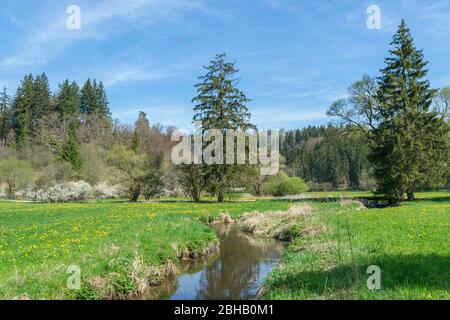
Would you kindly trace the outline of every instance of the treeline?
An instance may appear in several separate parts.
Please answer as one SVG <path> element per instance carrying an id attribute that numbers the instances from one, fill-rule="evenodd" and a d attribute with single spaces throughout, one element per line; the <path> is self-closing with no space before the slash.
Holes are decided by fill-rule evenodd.
<path id="1" fill-rule="evenodd" d="M 287 175 L 284 171 L 273 177 L 260 176 L 260 167 L 256 165 L 210 165 L 204 164 L 175 166 L 170 159 L 172 148 L 176 142 L 172 142 L 173 127 L 164 127 L 157 123 L 152 124 L 145 113 L 141 111 L 134 125 L 125 125 L 111 119 L 107 97 L 102 82 L 87 80 L 80 89 L 78 84 L 67 80 L 60 84 L 58 91 L 54 94 L 50 91 L 47 77 L 43 74 L 36 77 L 27 74 L 12 99 L 4 89 L 0 113 L 2 128 L 0 138 L 2 142 L 0 150 L 0 186 L 8 198 L 18 197 L 46 201 L 69 201 L 96 198 L 126 197 L 131 201 L 137 201 L 142 197 L 148 199 L 162 195 L 169 196 L 187 195 L 198 201 L 205 195 L 217 196 L 218 201 L 224 201 L 226 197 L 235 197 L 237 189 L 244 189 L 256 195 L 269 194 L 280 196 L 307 191 L 308 187 L 300 178 Z M 237 86 L 235 63 L 225 61 L 225 54 L 219 54 L 205 68 L 205 73 L 195 85 L 198 94 L 193 98 L 194 121 L 202 121 L 205 130 L 219 129 L 223 132 L 228 129 L 246 129 L 257 128 L 250 121 L 251 116 L 246 105 L 248 100 L 243 92 Z"/>
<path id="2" fill-rule="evenodd" d="M 283 132 L 280 147 L 280 152 L 284 159 L 286 170 L 290 175 L 301 177 L 306 181 L 311 191 L 348 190 L 374 190 L 376 185 L 368 158 L 369 150 L 367 139 L 352 126 L 342 127 L 331 125 L 325 126 L 310 126 L 306 128 Z"/>
<path id="3" fill-rule="evenodd" d="M 125 125 L 111 118 L 108 100 L 103 83 L 89 79 L 80 87 L 76 82 L 67 80 L 59 84 L 57 92 L 51 92 L 46 74 L 35 76 L 30 74 L 24 77 L 14 96 L 10 96 L 5 88 L 0 95 L 0 180 L 8 197 L 24 196 L 23 193 L 28 193 L 27 198 L 35 198 L 38 191 L 49 190 L 57 185 L 61 189 L 63 183 L 80 181 L 87 182 L 90 186 L 103 185 L 98 192 L 107 195 L 111 194 L 128 196 L 130 192 L 137 192 L 130 186 L 137 185 L 130 180 L 141 182 L 143 178 L 161 190 L 163 173 L 158 171 L 160 178 L 155 179 L 156 171 L 164 166 L 162 159 L 167 163 L 170 144 L 171 128 L 166 128 L 158 124 L 150 125 L 145 113 L 141 113 L 135 125 Z M 123 154 L 118 146 L 133 152 L 133 157 L 119 159 Z M 150 196 L 155 192 L 143 187 L 139 192 Z"/>
<path id="4" fill-rule="evenodd" d="M 103 127 L 111 127 L 111 120 L 107 97 L 102 82 L 88 79 L 80 89 L 76 82 L 65 81 L 59 85 L 59 90 L 55 95 L 50 91 L 48 77 L 44 73 L 35 77 L 31 74 L 25 76 L 13 97 L 8 95 L 5 87 L 0 95 L 0 140 L 3 147 L 8 146 L 16 150 L 22 150 L 34 145 L 46 145 L 52 148 L 58 148 L 61 155 L 65 152 L 61 142 L 69 137 L 70 132 L 74 133 L 81 126 L 85 128 L 83 140 L 88 141 Z"/>
<path id="5" fill-rule="evenodd" d="M 10 197 L 20 196 L 40 200 L 58 201 L 79 200 L 94 192 L 97 197 L 127 196 L 133 202 L 143 196 L 147 199 L 161 195 L 188 195 L 198 202 L 204 194 L 216 196 L 219 203 L 238 190 L 244 189 L 256 195 L 270 194 L 277 196 L 291 195 L 310 190 L 372 190 L 386 198 L 391 205 L 397 205 L 403 201 L 405 195 L 413 201 L 415 192 L 423 189 L 448 187 L 450 172 L 450 129 L 449 124 L 450 88 L 433 89 L 426 77 L 428 71 L 422 51 L 416 49 L 409 30 L 402 21 L 392 43 L 393 48 L 385 62 L 385 67 L 377 78 L 364 77 L 350 86 L 348 98 L 334 101 L 327 114 L 341 120 L 341 126 L 330 125 L 286 131 L 281 134 L 280 149 L 282 157 L 281 170 L 278 175 L 267 177 L 261 175 L 259 165 L 234 165 L 211 163 L 174 165 L 170 159 L 173 143 L 171 138 L 174 128 L 152 123 L 142 111 L 134 125 L 125 125 L 111 119 L 107 96 L 102 82 L 87 80 L 81 88 L 74 82 L 67 80 L 60 84 L 57 93 L 51 93 L 46 75 L 26 75 L 14 96 L 10 97 L 4 89 L 0 97 L 0 187 L 6 186 L 6 194 Z M 202 121 L 204 138 L 215 128 L 224 134 L 227 129 L 244 130 L 255 129 L 247 104 L 249 100 L 240 88 L 235 63 L 226 61 L 226 54 L 219 54 L 207 65 L 195 85 L 196 95 L 193 99 L 193 121 Z M 203 150 L 217 157 L 213 141 L 221 138 L 215 137 Z"/>

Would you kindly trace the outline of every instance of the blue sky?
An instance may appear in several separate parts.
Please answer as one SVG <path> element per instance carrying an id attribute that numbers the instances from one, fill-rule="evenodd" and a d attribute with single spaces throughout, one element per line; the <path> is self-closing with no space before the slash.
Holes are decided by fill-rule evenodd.
<path id="1" fill-rule="evenodd" d="M 435 88 L 450 84 L 450 1 L 420 0 L 401 1 L 301 0 L 130 0 L 11 1 L 1 0 L 0 21 L 0 34 L 2 41 L 0 52 L 0 85 L 7 86 L 9 94 L 14 94 L 18 84 L 25 74 L 46 72 L 53 90 L 57 89 L 57 84 L 67 78 L 81 82 L 88 78 L 97 78 L 105 83 L 113 116 L 124 122 L 134 122 L 140 109 L 146 111 L 151 121 L 189 129 L 193 115 L 191 100 L 195 93 L 193 86 L 204 65 L 217 53 L 226 52 L 229 59 L 236 60 L 241 79 L 240 86 L 252 100 L 249 105 L 255 123 L 261 128 L 294 128 L 330 122 L 324 113 L 333 100 L 345 96 L 347 87 L 364 74 L 376 75 L 382 66 L 392 37 L 401 18 L 405 18 L 414 35 L 417 47 L 424 49 L 425 56 L 430 62 L 429 78 Z M 70 30 L 66 28 L 67 7 L 73 4 L 81 8 L 81 30 Z M 381 9 L 381 30 L 369 30 L 366 25 L 368 15 L 366 11 L 369 5 L 378 5 Z"/>

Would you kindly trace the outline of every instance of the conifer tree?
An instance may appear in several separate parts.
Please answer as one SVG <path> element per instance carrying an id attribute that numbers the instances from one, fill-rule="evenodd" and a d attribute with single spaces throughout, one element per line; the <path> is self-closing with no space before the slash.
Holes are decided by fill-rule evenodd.
<path id="1" fill-rule="evenodd" d="M 66 79 L 63 83 L 59 85 L 59 91 L 56 98 L 56 112 L 58 113 L 60 121 L 70 124 L 74 123 L 78 123 L 78 118 L 80 110 L 80 102 L 79 89 L 78 85 L 74 82 L 71 83 Z"/>
<path id="2" fill-rule="evenodd" d="M 43 74 L 36 76 L 33 82 L 33 93 L 34 97 L 32 107 L 31 105 L 33 117 L 32 118 L 33 127 L 38 125 L 37 124 L 41 118 L 46 116 L 55 110 L 51 107 L 53 107 L 52 94 L 50 90 L 48 79 L 45 73 L 41 73 Z"/>
<path id="3" fill-rule="evenodd" d="M 136 122 L 132 140 L 132 150 L 138 153 L 149 153 L 153 150 L 148 150 L 148 144 L 150 137 L 150 125 L 149 121 L 145 112 L 141 111 L 140 110 L 138 118 Z"/>
<path id="4" fill-rule="evenodd" d="M 75 124 L 71 124 L 69 131 L 67 140 L 63 146 L 61 153 L 61 159 L 70 163 L 73 168 L 77 170 L 81 168 L 82 162 L 79 143 L 77 136 L 77 129 Z"/>
<path id="5" fill-rule="evenodd" d="M 81 90 L 81 99 L 80 104 L 81 102 L 80 110 L 82 114 L 88 115 L 93 114 L 96 108 L 96 96 L 95 91 L 90 79 L 88 79 L 83 86 Z"/>
<path id="6" fill-rule="evenodd" d="M 34 97 L 34 82 L 32 74 L 30 74 L 25 76 L 17 90 L 12 106 L 12 125 L 17 137 L 17 148 L 23 148 L 29 142 L 30 135 L 34 128 L 35 121 L 33 121 L 34 111 L 33 113 Z"/>
<path id="7" fill-rule="evenodd" d="M 7 91 L 5 86 L 3 90 L 0 94 L 0 145 L 1 147 L 5 147 L 6 142 L 6 138 L 11 128 L 11 121 L 10 123 L 11 115 L 11 109 L 10 111 L 11 104 L 11 100 L 10 96 L 7 95 Z"/>
<path id="8" fill-rule="evenodd" d="M 109 108 L 109 104 L 104 86 L 101 80 L 98 85 L 94 79 L 94 88 L 96 100 L 96 108 L 95 113 L 102 116 L 106 118 L 110 118 L 111 114 Z"/>
<path id="9" fill-rule="evenodd" d="M 382 112 L 379 126 L 373 132 L 375 142 L 371 158 L 375 166 L 375 174 L 379 182 L 379 192 L 389 195 L 393 204 L 399 203 L 406 192 L 409 200 L 414 200 L 414 191 L 418 186 L 440 180 L 439 173 L 448 158 L 447 125 L 430 109 L 435 93 L 426 77 L 428 72 L 422 51 L 416 49 L 412 36 L 403 19 L 393 39 L 389 57 L 385 59 L 386 66 L 381 71 L 381 75 L 378 79 L 378 97 Z"/>
<path id="10" fill-rule="evenodd" d="M 366 136 L 370 142 L 371 150 L 369 158 L 374 168 L 374 173 L 377 180 L 379 193 L 387 196 L 391 205 L 398 205 L 403 199 L 406 192 L 409 200 L 414 200 L 414 191 L 423 186 L 434 186 L 444 181 L 448 171 L 449 147 L 448 126 L 441 114 L 430 107 L 437 91 L 432 89 L 426 77 L 428 72 L 422 50 L 416 49 L 413 38 L 403 19 L 391 44 L 390 56 L 385 59 L 385 66 L 381 71 L 381 75 L 376 81 L 366 76 L 349 88 L 350 98 L 335 101 L 327 114 L 340 117 L 346 124 L 355 124 Z"/>
<path id="11" fill-rule="evenodd" d="M 192 101 L 195 105 L 194 110 L 194 121 L 202 121 L 203 134 L 211 129 L 216 129 L 221 130 L 224 134 L 226 129 L 238 129 L 245 130 L 256 127 L 250 123 L 250 115 L 246 105 L 249 101 L 244 92 L 237 88 L 238 82 L 236 75 L 238 71 L 233 63 L 224 61 L 227 55 L 223 54 L 216 55 L 215 59 L 205 66 L 206 74 L 199 77 L 200 82 L 196 84 L 197 94 Z M 212 191 L 217 194 L 219 203 L 224 200 L 225 191 L 229 187 L 237 166 L 232 166 L 224 164 L 215 164 L 208 166 L 207 170 L 210 177 Z M 226 149 L 226 144 L 224 140 L 224 153 Z"/>

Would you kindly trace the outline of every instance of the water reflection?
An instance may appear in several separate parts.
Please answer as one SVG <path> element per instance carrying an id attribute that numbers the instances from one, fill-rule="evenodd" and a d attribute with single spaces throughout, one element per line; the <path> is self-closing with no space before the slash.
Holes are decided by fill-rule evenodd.
<path id="1" fill-rule="evenodd" d="M 196 300 L 207 299 L 247 299 L 255 296 L 261 283 L 281 257 L 284 244 L 272 239 L 256 238 L 239 230 L 236 225 L 221 225 L 216 227 L 220 240 L 220 251 L 219 255 L 211 259 L 190 265 L 185 273 L 178 277 L 175 292 L 165 297 L 175 300 L 180 299 Z"/>

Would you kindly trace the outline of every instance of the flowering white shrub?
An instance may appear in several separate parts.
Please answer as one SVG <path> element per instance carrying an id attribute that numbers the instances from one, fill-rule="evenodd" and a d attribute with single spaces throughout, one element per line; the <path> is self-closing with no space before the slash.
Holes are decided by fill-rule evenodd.
<path id="1" fill-rule="evenodd" d="M 106 182 L 102 182 L 102 183 L 97 184 L 94 188 L 95 197 L 99 199 L 112 199 L 121 197 L 125 193 L 123 189 L 120 186 L 116 185 L 110 185 Z"/>
<path id="2" fill-rule="evenodd" d="M 173 190 L 165 189 L 162 190 L 162 192 L 161 196 L 166 197 L 181 197 L 185 195 L 185 194 L 181 188 L 174 188 Z"/>
<path id="3" fill-rule="evenodd" d="M 6 187 L 5 185 L 0 183 L 0 197 L 5 197 L 6 195 Z"/>
<path id="4" fill-rule="evenodd" d="M 38 201 L 55 202 L 59 202 L 76 201 L 92 199 L 94 194 L 94 190 L 89 183 L 82 181 L 76 182 L 69 182 L 61 184 L 56 185 L 46 190 L 40 190 L 35 193 L 34 199 Z"/>
<path id="5" fill-rule="evenodd" d="M 30 188 L 26 188 L 28 189 L 19 190 L 14 193 L 14 198 L 17 199 L 33 199 L 35 198 L 35 194 Z"/>

